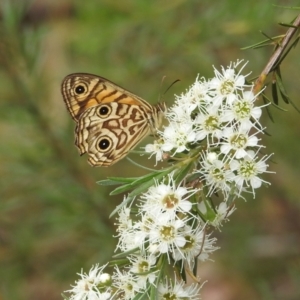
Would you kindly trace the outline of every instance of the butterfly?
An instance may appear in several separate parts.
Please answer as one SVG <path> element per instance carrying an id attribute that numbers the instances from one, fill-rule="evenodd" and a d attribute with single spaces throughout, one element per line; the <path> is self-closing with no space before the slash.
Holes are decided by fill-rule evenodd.
<path id="1" fill-rule="evenodd" d="M 112 165 L 127 155 L 143 138 L 156 130 L 161 124 L 165 107 L 164 103 L 159 103 L 153 106 L 141 98 L 102 77 L 95 75 L 83 73 L 74 73 L 65 77 L 62 83 L 61 91 L 68 110 L 76 123 L 75 134 L 75 144 L 78 148 L 81 155 L 88 153 L 88 162 L 93 166 L 108 166 Z"/>

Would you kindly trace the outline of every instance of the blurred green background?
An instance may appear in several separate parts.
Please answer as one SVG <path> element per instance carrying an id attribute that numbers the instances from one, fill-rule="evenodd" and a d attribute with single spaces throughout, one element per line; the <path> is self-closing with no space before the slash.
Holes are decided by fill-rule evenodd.
<path id="1" fill-rule="evenodd" d="M 85 156 L 80 158 L 74 145 L 74 124 L 66 109 L 60 93 L 60 84 L 65 75 L 74 72 L 89 72 L 108 78 L 152 103 L 158 102 L 160 96 L 174 80 L 181 79 L 163 97 L 170 106 L 176 93 L 184 92 L 194 81 L 198 73 L 208 78 L 213 76 L 212 66 L 228 65 L 231 60 L 241 59 L 250 60 L 246 70 L 257 76 L 267 62 L 273 47 L 244 51 L 240 49 L 264 39 L 259 30 L 270 36 L 282 34 L 288 29 L 277 24 L 292 21 L 299 11 L 278 8 L 272 4 L 291 6 L 299 5 L 298 1 L 259 0 L 247 1 L 226 0 L 212 1 L 205 0 L 141 1 L 127 0 L 119 1 L 99 0 L 79 1 L 61 0 L 19 1 L 1 0 L 0 15 L 0 172 L 0 300 L 30 299 L 47 300 L 62 299 L 60 294 L 78 279 L 77 273 L 83 268 L 87 272 L 93 263 L 103 264 L 112 256 L 116 241 L 112 236 L 115 232 L 114 220 L 109 218 L 110 211 L 122 200 L 122 196 L 112 197 L 108 196 L 111 189 L 97 185 L 97 181 L 113 175 L 136 176 L 146 173 L 125 160 L 109 168 L 93 168 L 88 165 Z M 221 249 L 212 256 L 213 260 L 201 265 L 199 274 L 203 281 L 208 280 L 203 289 L 203 299 L 216 300 L 255 299 L 300 299 L 300 158 L 300 115 L 290 106 L 282 104 L 287 113 L 272 109 L 275 124 L 265 114 L 263 121 L 271 135 L 262 137 L 268 153 L 275 153 L 269 170 L 277 172 L 264 177 L 273 184 L 269 188 L 263 187 L 254 199 L 236 201 L 237 210 L 216 236 Z M 300 106 L 300 71 L 299 46 L 288 56 L 282 67 L 283 78 L 292 99 Z M 131 155 L 134 159 L 151 166 L 153 161 Z"/>

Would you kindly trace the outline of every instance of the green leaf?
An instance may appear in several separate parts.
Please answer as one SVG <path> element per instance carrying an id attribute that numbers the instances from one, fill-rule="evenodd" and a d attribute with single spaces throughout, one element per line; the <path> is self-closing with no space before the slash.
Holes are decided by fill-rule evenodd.
<path id="1" fill-rule="evenodd" d="M 281 39 L 283 38 L 283 35 L 278 35 L 280 36 L 271 37 L 273 38 L 268 37 L 267 39 L 257 43 L 250 46 L 245 47 L 241 48 L 241 50 L 254 49 L 255 49 L 267 46 L 271 44 L 273 45 L 274 44 L 274 40 Z"/>
<path id="2" fill-rule="evenodd" d="M 156 300 L 157 298 L 157 288 L 153 285 L 151 285 L 150 294 L 150 300 Z"/>
<path id="3" fill-rule="evenodd" d="M 140 185 L 135 189 L 131 192 L 129 193 L 127 197 L 132 198 L 133 198 L 137 196 L 146 190 L 154 184 L 154 179 L 158 181 L 159 180 L 165 176 L 170 172 L 167 171 L 165 172 L 163 172 L 157 175 L 148 181 L 145 182 Z"/>
<path id="4" fill-rule="evenodd" d="M 176 182 L 176 183 L 180 183 L 186 176 L 190 170 L 192 166 L 194 163 L 194 161 L 191 161 L 191 162 L 187 164 L 182 168 L 179 169 L 176 173 L 177 173 L 175 177 L 174 178 Z"/>
<path id="5" fill-rule="evenodd" d="M 129 198 L 128 196 L 121 204 L 116 207 L 110 215 L 109 217 L 111 218 L 114 215 L 125 206 L 131 202 L 132 202 L 134 198 Z"/>
<path id="6" fill-rule="evenodd" d="M 194 259 L 195 264 L 194 262 L 193 274 L 196 278 L 197 277 L 198 263 L 198 259 Z"/>
<path id="7" fill-rule="evenodd" d="M 187 279 L 186 276 L 185 268 L 183 268 L 183 261 L 181 260 L 182 261 L 178 261 L 175 263 L 175 267 L 177 271 L 180 275 L 180 276 L 185 283 Z"/>
<path id="8" fill-rule="evenodd" d="M 135 300 L 141 300 L 145 297 L 143 296 L 146 296 L 146 292 L 142 293 L 135 294 L 137 295 L 132 299 Z"/>
<path id="9" fill-rule="evenodd" d="M 110 194 L 110 195 L 114 195 L 126 192 L 127 191 L 134 188 L 136 186 L 153 179 L 156 178 L 160 178 L 171 171 L 173 169 L 173 165 L 171 168 L 168 168 L 161 171 L 157 171 L 147 174 L 144 176 L 136 178 L 135 180 L 121 186 L 113 190 Z"/>
<path id="10" fill-rule="evenodd" d="M 282 23 L 284 22 L 279 22 L 279 26 L 280 25 L 284 27 L 295 28 L 297 29 L 298 27 L 292 24 Z"/>
<path id="11" fill-rule="evenodd" d="M 118 188 L 111 192 L 111 196 L 113 194 L 118 194 L 124 192 L 133 188 L 133 187 L 138 185 L 138 187 L 128 194 L 125 200 L 119 205 L 114 210 L 110 215 L 110 218 L 126 205 L 132 201 L 137 196 L 146 190 L 151 186 L 153 185 L 154 181 L 154 179 L 158 180 L 162 178 L 167 174 L 170 172 L 170 168 L 162 171 L 163 172 L 158 172 L 152 173 L 140 178 L 140 180 L 137 180 L 131 184 L 124 185 Z"/>
<path id="12" fill-rule="evenodd" d="M 289 102 L 299 114 L 300 112 L 299 108 L 294 104 L 294 102 L 290 99 L 292 98 L 289 98 Z"/>
<path id="13" fill-rule="evenodd" d="M 69 300 L 70 298 L 66 296 L 66 295 L 62 293 L 61 296 L 62 296 L 64 300 Z"/>
<path id="14" fill-rule="evenodd" d="M 278 82 L 280 93 L 283 99 L 287 104 L 291 104 L 295 109 L 297 111 L 300 113 L 300 111 L 298 107 L 296 106 L 288 95 L 284 87 L 281 76 L 280 68 L 278 67 L 276 70 L 276 80 L 278 80 Z"/>
<path id="15" fill-rule="evenodd" d="M 284 102 L 288 104 L 289 104 L 289 98 L 285 89 L 283 83 L 280 72 L 280 68 L 278 66 L 275 72 L 276 81 L 278 86 L 279 91 Z"/>
<path id="16" fill-rule="evenodd" d="M 265 104 L 268 103 L 272 103 L 269 98 L 268 98 L 264 92 L 262 92 L 262 98 Z M 268 106 L 265 106 L 265 108 L 269 117 L 274 124 L 274 120 L 270 110 Z"/>
<path id="17" fill-rule="evenodd" d="M 97 184 L 104 186 L 113 185 L 118 185 L 124 183 L 129 183 L 135 181 L 138 177 L 129 178 L 121 177 L 108 177 L 107 179 L 103 180 L 97 182 Z"/>
<path id="18" fill-rule="evenodd" d="M 277 105 L 278 105 L 278 95 L 276 81 L 273 81 L 272 83 L 272 87 L 271 91 L 272 91 L 273 102 Z"/>
<path id="19" fill-rule="evenodd" d="M 123 266 L 126 265 L 130 263 L 129 259 L 120 259 L 116 260 L 113 260 L 109 261 L 109 266 L 112 267 L 117 266 L 115 265 L 119 266 Z"/>
<path id="20" fill-rule="evenodd" d="M 122 258 L 128 256 L 130 254 L 138 252 L 141 249 L 138 247 L 131 249 L 127 251 L 122 252 L 114 255 L 113 258 Z"/>
<path id="21" fill-rule="evenodd" d="M 145 293 L 139 293 L 132 299 L 135 300 L 140 300 L 144 299 L 148 300 L 149 298 L 148 291 L 151 289 L 152 285 L 148 285 L 145 291 L 143 292 Z"/>

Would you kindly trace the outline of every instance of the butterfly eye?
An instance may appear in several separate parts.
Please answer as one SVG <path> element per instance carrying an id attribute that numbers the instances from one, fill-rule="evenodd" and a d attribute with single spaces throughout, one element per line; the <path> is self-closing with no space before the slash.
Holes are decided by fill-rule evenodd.
<path id="1" fill-rule="evenodd" d="M 105 106 L 106 107 L 101 107 L 99 111 L 100 114 L 102 115 L 106 115 L 108 113 L 109 109 Z"/>
<path id="2" fill-rule="evenodd" d="M 102 105 L 98 110 L 98 114 L 100 117 L 104 117 L 108 116 L 109 112 L 110 114 L 111 108 L 106 105 Z"/>
<path id="3" fill-rule="evenodd" d="M 85 92 L 85 87 L 81 85 L 78 85 L 75 89 L 75 93 L 77 94 L 81 94 Z"/>
<path id="4" fill-rule="evenodd" d="M 98 144 L 98 145 L 101 150 L 105 150 L 110 147 L 110 143 L 111 144 L 109 140 L 106 138 L 104 138 L 100 140 Z"/>

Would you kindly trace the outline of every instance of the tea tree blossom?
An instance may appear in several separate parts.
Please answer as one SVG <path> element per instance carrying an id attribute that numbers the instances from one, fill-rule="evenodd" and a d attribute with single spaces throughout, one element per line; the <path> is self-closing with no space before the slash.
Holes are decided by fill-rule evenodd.
<path id="1" fill-rule="evenodd" d="M 203 201 L 203 202 L 199 203 L 198 207 L 202 214 L 206 216 L 207 218 L 207 224 L 208 224 L 218 229 L 222 226 L 223 226 L 223 223 L 228 221 L 230 216 L 235 210 L 236 209 L 234 205 L 228 206 L 226 202 L 221 202 L 218 207 L 214 208 L 214 213 L 211 213 L 212 209 L 210 205 L 209 205 Z"/>
<path id="2" fill-rule="evenodd" d="M 167 217 L 161 215 L 155 222 L 151 224 L 150 228 L 149 237 L 149 244 L 157 244 L 157 253 L 158 255 L 167 253 L 167 256 L 170 252 L 174 252 L 174 250 L 179 248 L 185 245 L 186 241 L 183 235 L 182 229 L 183 229 L 185 223 L 184 220 L 171 220 Z"/>
<path id="3" fill-rule="evenodd" d="M 231 169 L 237 173 L 234 180 L 237 185 L 239 189 L 240 193 L 243 186 L 250 187 L 254 197 L 255 195 L 254 189 L 260 188 L 263 182 L 269 184 L 269 183 L 263 180 L 258 176 L 261 174 L 267 172 L 267 167 L 266 160 L 268 160 L 270 156 L 266 155 L 259 159 L 253 151 L 248 151 L 246 156 L 241 160 L 233 160 L 230 164 Z"/>
<path id="4" fill-rule="evenodd" d="M 129 257 L 130 263 L 131 261 L 131 266 L 129 270 L 132 274 L 136 275 L 138 285 L 142 287 L 142 288 L 146 288 L 146 286 L 148 282 L 152 284 L 154 284 L 157 275 L 156 274 L 158 271 L 154 269 L 157 260 L 155 256 L 150 254 L 151 255 L 143 254 L 145 255 L 139 254 L 141 255 L 132 255 Z"/>
<path id="5" fill-rule="evenodd" d="M 222 130 L 222 124 L 223 120 L 218 108 L 217 107 L 212 105 L 212 106 L 207 107 L 206 111 L 204 113 L 200 112 L 195 119 L 194 123 L 195 123 L 197 129 L 196 134 L 196 141 L 200 141 L 206 138 L 206 137 L 210 135 L 212 141 L 216 137 L 218 141 L 219 140 L 223 137 Z"/>
<path id="6" fill-rule="evenodd" d="M 200 296 L 199 295 L 200 290 L 203 286 L 198 284 L 193 284 L 187 287 L 183 286 L 186 284 L 182 281 L 176 281 L 173 283 L 169 281 L 166 279 L 164 283 L 161 283 L 158 287 L 158 295 L 157 299 L 161 300 L 168 299 L 181 299 L 198 300 Z"/>
<path id="7" fill-rule="evenodd" d="M 205 233 L 205 226 L 199 226 L 193 229 L 191 226 L 187 225 L 184 229 L 184 234 L 185 242 L 184 246 L 180 247 L 179 249 L 175 249 L 172 254 L 175 261 L 181 260 L 187 263 L 187 264 L 191 270 L 193 269 L 196 261 L 198 260 L 202 261 L 206 261 L 209 257 L 210 253 L 211 253 L 218 249 L 218 248 L 214 246 L 215 242 L 216 242 L 216 238 L 210 238 L 210 235 Z"/>
<path id="8" fill-rule="evenodd" d="M 194 105 L 190 103 L 190 102 L 194 101 L 190 99 L 191 95 L 188 91 L 189 96 L 185 95 L 181 95 L 180 100 L 180 102 L 178 98 L 176 104 L 178 105 L 174 105 L 168 109 L 165 115 L 169 120 L 169 124 L 173 123 L 180 124 L 192 124 L 193 122 L 192 117 L 192 113 L 197 105 Z"/>
<path id="9" fill-rule="evenodd" d="M 227 197 L 227 196 L 231 189 L 231 184 L 234 178 L 234 175 L 227 162 L 216 157 L 212 158 L 211 153 L 202 153 L 200 165 L 201 166 L 198 172 L 201 179 L 204 179 L 208 188 L 207 195 L 210 196 L 214 193 L 220 191 Z"/>
<path id="10" fill-rule="evenodd" d="M 143 289 L 138 283 L 137 279 L 135 275 L 131 273 L 126 271 L 122 271 L 117 267 L 115 267 L 115 271 L 113 275 L 113 284 L 116 289 L 117 289 L 116 293 L 119 299 L 133 299 L 137 294 L 143 290 Z"/>
<path id="11" fill-rule="evenodd" d="M 253 127 L 257 126 L 258 121 L 262 113 L 261 107 L 255 106 L 255 101 L 258 95 L 254 95 L 252 91 L 242 91 L 240 96 L 238 95 L 237 99 L 229 106 L 224 109 L 223 114 L 223 121 L 232 122 L 238 122 L 241 129 L 247 131 Z M 260 130 L 259 126 L 257 129 Z"/>
<path id="12" fill-rule="evenodd" d="M 150 187 L 148 191 L 140 196 L 143 200 L 143 204 L 140 209 L 142 211 L 151 211 L 153 215 L 157 216 L 161 212 L 165 212 L 165 215 L 169 215 L 171 219 L 174 219 L 177 213 L 180 212 L 185 213 L 191 210 L 193 204 L 188 200 L 191 195 L 197 191 L 196 189 L 188 189 L 184 187 L 180 186 L 176 186 L 174 180 L 173 182 L 171 176 L 169 184 L 159 184 L 155 186 Z"/>
<path id="13" fill-rule="evenodd" d="M 245 80 L 246 76 L 242 75 L 241 73 L 246 64 L 243 65 L 238 73 L 234 70 L 239 66 L 242 61 L 238 61 L 232 64 L 226 69 L 222 67 L 222 73 L 215 68 L 214 67 L 215 76 L 210 82 L 210 84 L 214 90 L 214 101 L 219 105 L 223 104 L 224 99 L 226 104 L 230 104 L 234 102 L 237 96 L 236 92 L 240 90 L 244 90 L 246 88 L 250 85 L 245 84 Z"/>
<path id="14" fill-rule="evenodd" d="M 169 157 L 171 161 L 179 161 L 178 165 L 183 164 L 185 157 L 187 162 L 194 161 L 190 173 L 186 177 L 185 185 L 197 190 L 193 193 L 186 193 L 184 200 L 196 204 L 188 211 L 182 209 L 184 225 L 172 228 L 167 224 L 161 224 L 161 229 L 156 221 L 151 222 L 150 231 L 156 228 L 156 237 L 148 240 L 157 256 L 170 252 L 175 262 L 185 264 L 192 269 L 196 260 L 206 260 L 217 249 L 214 245 L 215 239 L 206 233 L 206 228 L 213 227 L 219 229 L 227 221 L 236 208 L 234 201 L 238 198 L 244 198 L 243 194 L 251 192 L 255 197 L 255 190 L 267 181 L 262 180 L 262 175 L 267 172 L 267 161 L 270 156 L 266 155 L 261 158 L 259 154 L 263 147 L 259 135 L 263 134 L 264 129 L 259 120 L 262 114 L 262 106 L 257 106 L 256 100 L 259 95 L 253 93 L 253 86 L 246 83 L 246 76 L 241 73 L 246 65 L 239 60 L 225 68 L 221 67 L 221 72 L 214 68 L 215 77 L 208 80 L 198 77 L 193 85 L 184 93 L 176 97 L 175 104 L 166 111 L 166 119 L 170 122 L 163 130 L 158 132 L 158 138 L 160 145 L 160 150 L 168 153 L 159 153 L 159 158 Z M 153 211 L 159 220 L 165 212 L 162 207 L 156 206 L 150 201 L 144 205 L 146 211 Z M 159 287 L 170 297 L 176 299 L 177 295 L 168 288 L 168 282 Z M 172 236 L 173 240 L 170 244 L 163 240 L 162 229 L 165 225 L 168 230 L 168 239 Z M 144 194 L 143 199 L 155 197 L 156 193 L 149 190 L 149 194 Z M 155 151 L 148 146 L 146 150 L 154 155 Z M 214 195 L 218 195 L 218 203 L 214 204 Z M 181 183 L 172 180 L 181 188 Z M 168 182 L 172 181 L 169 177 Z"/>
<path id="15" fill-rule="evenodd" d="M 71 290 L 66 291 L 73 295 L 68 299 L 73 300 L 105 300 L 110 299 L 111 295 L 111 276 L 107 273 L 102 272 L 106 266 L 99 267 L 99 265 L 94 265 L 96 266 L 92 267 L 88 274 L 84 273 L 83 272 L 79 273 L 81 279 L 77 281 Z"/>
<path id="16" fill-rule="evenodd" d="M 157 140 L 145 147 L 145 152 L 155 157 L 156 165 L 159 161 L 169 159 L 169 168 L 156 170 L 150 174 L 136 178 L 115 178 L 117 184 L 123 183 L 119 192 L 133 189 L 125 198 L 117 212 L 117 254 L 110 266 L 114 267 L 114 274 L 103 273 L 104 267 L 94 266 L 88 274 L 80 273 L 81 279 L 67 292 L 71 293 L 70 300 L 160 299 L 200 299 L 201 286 L 194 266 L 201 266 L 201 262 L 211 260 L 211 256 L 218 248 L 216 244 L 217 240 L 213 235 L 213 229 L 220 229 L 236 209 L 236 201 L 246 193 L 255 196 L 255 191 L 264 184 L 269 184 L 263 178 L 264 173 L 269 173 L 267 162 L 271 155 L 261 155 L 261 150 L 265 148 L 261 138 L 265 128 L 259 123 L 262 112 L 262 106 L 257 106 L 256 100 L 259 94 L 253 94 L 253 86 L 246 83 L 246 75 L 242 74 L 246 64 L 242 65 L 242 61 L 237 61 L 226 68 L 222 67 L 220 72 L 214 67 L 214 78 L 208 79 L 198 76 L 190 88 L 180 95 L 175 97 L 175 103 L 165 113 L 167 124 L 161 130 L 157 130 Z M 187 287 L 182 274 L 188 274 L 194 282 Z M 179 273 L 174 276 L 170 270 L 175 270 Z"/>
<path id="17" fill-rule="evenodd" d="M 173 122 L 169 124 L 169 126 L 165 128 L 164 132 L 162 134 L 163 140 L 164 138 L 164 144 L 160 147 L 164 151 L 169 151 L 173 149 L 175 149 L 175 153 L 179 152 L 179 153 L 189 149 L 188 144 L 194 142 L 196 135 L 195 131 L 193 128 L 193 124 L 191 123 L 177 123 Z"/>
<path id="18" fill-rule="evenodd" d="M 228 128 L 224 129 L 223 134 L 224 142 L 221 143 L 221 152 L 224 154 L 228 154 L 231 152 L 233 153 L 232 156 L 237 158 L 238 159 L 245 157 L 247 155 L 247 151 L 246 150 L 253 147 L 257 147 L 259 139 L 253 134 L 251 135 L 249 131 L 243 130 L 236 130 L 233 128 Z"/>
<path id="19" fill-rule="evenodd" d="M 211 85 L 207 82 L 206 82 L 205 78 L 201 78 L 201 82 L 197 77 L 195 82 L 185 94 L 181 94 L 180 96 L 176 96 L 175 105 L 169 111 L 167 115 L 170 116 L 172 111 L 177 111 L 179 115 L 187 114 L 186 118 L 190 118 L 194 110 L 197 109 L 202 112 L 213 99 L 210 94 Z M 177 121 L 174 118 L 173 121 Z"/>
<path id="20" fill-rule="evenodd" d="M 164 153 L 162 149 L 163 141 L 154 141 L 154 143 L 152 144 L 147 144 L 145 148 L 145 152 L 150 153 L 152 153 L 151 156 L 154 155 L 156 160 L 156 162 L 161 161 L 163 158 L 163 153 Z"/>

